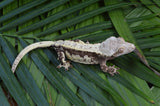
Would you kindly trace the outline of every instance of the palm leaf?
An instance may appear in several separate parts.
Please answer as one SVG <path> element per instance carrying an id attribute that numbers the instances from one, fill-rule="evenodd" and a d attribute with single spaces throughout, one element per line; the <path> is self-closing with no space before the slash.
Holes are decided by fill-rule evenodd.
<path id="1" fill-rule="evenodd" d="M 0 88 L 0 92 L 1 96 L 0 97 L 0 101 L 2 105 L 9 106 L 9 104 L 6 97 L 5 96 L 5 95 L 1 87 Z"/>
<path id="2" fill-rule="evenodd" d="M 148 62 L 150 66 L 160 73 L 160 59 L 158 58 L 160 53 L 159 18 L 158 16 L 159 12 L 159 1 L 153 0 L 142 0 L 135 2 L 134 0 L 122 1 L 114 0 L 114 2 L 109 0 L 84 0 L 80 1 L 76 0 L 75 1 L 63 0 L 50 1 L 46 0 L 26 0 L 28 1 L 21 0 L 17 1 L 9 0 L 5 0 L 0 2 L 1 14 L 0 21 L 1 25 L 0 29 L 1 33 L 0 38 L 0 45 L 1 49 L 0 56 L 0 77 L 1 81 L 0 92 L 2 94 L 0 103 L 7 105 L 9 104 L 4 93 L 4 89 L 11 95 L 18 105 L 65 105 L 69 106 L 74 104 L 77 105 L 93 105 L 97 106 L 104 105 L 109 105 L 113 106 L 118 105 L 122 105 L 126 106 L 131 105 L 143 105 L 150 106 L 152 103 L 159 104 L 160 99 L 158 93 L 160 89 L 160 80 L 159 76 L 141 62 L 136 54 L 132 53 L 124 56 L 119 57 L 107 63 L 108 65 L 114 64 L 120 68 L 119 72 L 120 74 L 115 76 L 111 76 L 106 73 L 101 72 L 98 65 L 92 66 L 72 62 L 73 67 L 68 72 L 63 69 L 57 69 L 56 67 L 59 63 L 55 51 L 51 48 L 47 48 L 33 51 L 21 61 L 14 75 L 11 71 L 11 66 L 16 56 L 23 48 L 32 43 L 44 40 L 73 39 L 79 39 L 93 43 L 102 41 L 111 36 L 120 36 L 124 38 L 128 41 L 134 43 Z"/>

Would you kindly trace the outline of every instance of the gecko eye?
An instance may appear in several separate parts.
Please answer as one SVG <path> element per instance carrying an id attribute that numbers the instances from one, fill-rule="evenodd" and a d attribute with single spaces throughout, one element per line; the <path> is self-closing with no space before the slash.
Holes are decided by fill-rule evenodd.
<path id="1" fill-rule="evenodd" d="M 122 47 L 118 49 L 119 54 L 120 53 L 123 53 L 124 49 L 124 47 L 123 49 Z"/>

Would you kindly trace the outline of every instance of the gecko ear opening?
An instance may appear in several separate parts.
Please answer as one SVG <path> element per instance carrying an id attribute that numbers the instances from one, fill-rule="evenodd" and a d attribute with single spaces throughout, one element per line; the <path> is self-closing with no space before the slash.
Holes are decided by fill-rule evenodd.
<path id="1" fill-rule="evenodd" d="M 107 56 L 111 56 L 117 51 L 118 43 L 117 38 L 115 37 L 111 37 L 107 39 L 103 42 L 101 44 L 99 48 L 100 51 Z"/>

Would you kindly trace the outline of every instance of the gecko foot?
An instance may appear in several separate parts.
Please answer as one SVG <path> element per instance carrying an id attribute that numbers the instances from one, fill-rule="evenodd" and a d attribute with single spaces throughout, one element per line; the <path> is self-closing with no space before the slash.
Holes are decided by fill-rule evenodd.
<path id="1" fill-rule="evenodd" d="M 119 74 L 119 72 L 117 72 L 118 68 L 115 68 L 114 64 L 113 66 L 109 66 L 108 69 L 108 71 L 107 72 L 113 76 L 115 75 L 113 74 Z"/>
<path id="2" fill-rule="evenodd" d="M 66 71 L 67 69 L 68 71 L 69 67 L 73 67 L 72 66 L 68 60 L 67 62 L 63 63 L 65 64 L 60 64 L 56 67 L 59 68 L 64 67 Z"/>
<path id="3" fill-rule="evenodd" d="M 120 68 L 115 68 L 114 64 L 113 66 L 109 66 L 109 67 L 105 65 L 102 65 L 101 68 L 103 71 L 108 73 L 113 76 L 114 74 L 118 74 L 120 73 L 116 71 Z"/>

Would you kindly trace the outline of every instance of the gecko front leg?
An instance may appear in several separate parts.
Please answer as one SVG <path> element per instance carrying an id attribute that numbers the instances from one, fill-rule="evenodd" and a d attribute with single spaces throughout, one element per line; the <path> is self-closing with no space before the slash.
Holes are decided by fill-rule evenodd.
<path id="1" fill-rule="evenodd" d="M 113 66 L 107 66 L 106 63 L 107 60 L 106 59 L 102 59 L 100 62 L 100 66 L 103 71 L 108 73 L 112 75 L 113 77 L 114 74 L 118 74 L 117 70 L 119 69 L 115 68 L 114 64 Z"/>
<path id="2" fill-rule="evenodd" d="M 72 67 L 71 66 L 70 62 L 65 60 L 65 54 L 62 47 L 58 48 L 55 48 L 56 52 L 57 50 L 58 59 L 61 63 L 56 67 L 59 68 L 63 67 L 67 70 L 70 68 L 68 67 Z"/>

